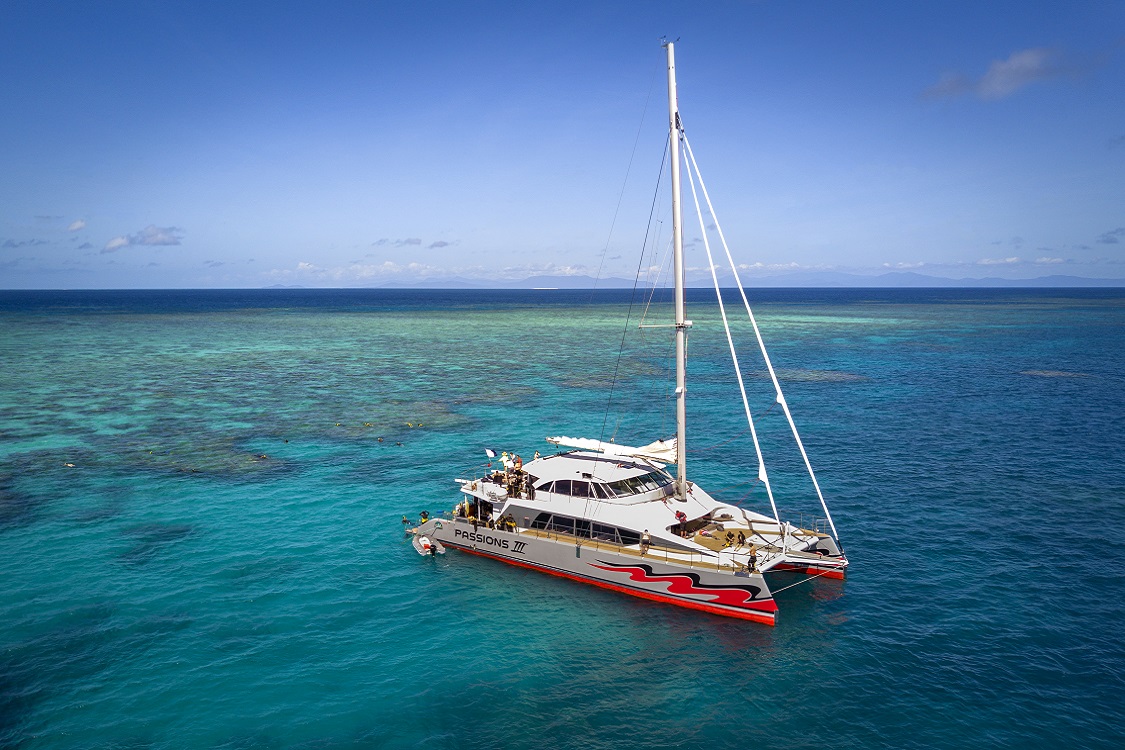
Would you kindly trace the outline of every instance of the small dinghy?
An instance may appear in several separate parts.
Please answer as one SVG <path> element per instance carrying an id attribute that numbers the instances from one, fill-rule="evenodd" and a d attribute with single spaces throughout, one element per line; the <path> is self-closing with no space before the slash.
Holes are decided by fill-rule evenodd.
<path id="1" fill-rule="evenodd" d="M 412 540 L 412 545 L 420 555 L 426 556 L 427 555 L 444 554 L 446 550 L 444 546 L 436 540 L 426 535 L 416 534 Z"/>

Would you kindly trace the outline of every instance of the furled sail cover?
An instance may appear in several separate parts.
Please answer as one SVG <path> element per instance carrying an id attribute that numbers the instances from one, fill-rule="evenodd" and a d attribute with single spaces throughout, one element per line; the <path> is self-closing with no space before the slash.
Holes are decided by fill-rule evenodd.
<path id="1" fill-rule="evenodd" d="M 559 436 L 545 438 L 548 442 L 564 447 L 568 447 L 599 452 L 614 456 L 645 459 L 665 464 L 676 463 L 676 439 L 658 440 L 641 447 L 633 447 L 591 439 Z"/>

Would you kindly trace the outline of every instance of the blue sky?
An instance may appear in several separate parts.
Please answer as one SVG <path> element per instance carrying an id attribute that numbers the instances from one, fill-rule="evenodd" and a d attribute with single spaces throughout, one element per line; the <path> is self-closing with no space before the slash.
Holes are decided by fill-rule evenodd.
<path id="1" fill-rule="evenodd" d="M 1125 276 L 1125 2 L 729 2 L 405 3 L 41 2 L 0 4 L 0 288 L 371 286 L 455 277 L 498 282 L 541 274 L 634 275 L 667 127 L 661 35 L 676 39 L 681 112 L 733 251 L 749 277 L 786 271 L 837 271 L 866 274 L 905 270 L 945 277 Z"/>

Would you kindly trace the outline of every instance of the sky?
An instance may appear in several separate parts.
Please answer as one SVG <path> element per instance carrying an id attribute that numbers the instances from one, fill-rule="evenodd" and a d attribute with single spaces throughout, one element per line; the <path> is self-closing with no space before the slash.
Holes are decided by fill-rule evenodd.
<path id="1" fill-rule="evenodd" d="M 498 285 L 538 275 L 635 276 L 668 133 L 663 37 L 674 39 L 682 119 L 733 254 L 747 279 L 785 272 L 876 274 L 906 271 L 950 278 L 1125 277 L 1125 4 L 1117 0 L 917 3 L 857 1 L 468 3 L 429 2 L 70 2 L 6 0 L 0 11 L 0 288 L 164 288 L 348 287 L 414 284 L 457 278 Z M 697 228 L 687 229 L 689 273 L 705 272 Z M 696 222 L 687 193 L 686 222 Z"/>

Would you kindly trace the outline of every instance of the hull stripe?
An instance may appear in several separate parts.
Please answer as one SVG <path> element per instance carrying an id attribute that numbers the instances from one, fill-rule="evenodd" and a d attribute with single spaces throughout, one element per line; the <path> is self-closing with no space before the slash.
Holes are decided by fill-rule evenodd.
<path id="1" fill-rule="evenodd" d="M 467 553 L 498 560 L 512 565 L 537 571 L 654 601 L 702 611 L 718 615 L 748 620 L 772 626 L 776 625 L 776 614 L 744 610 L 740 611 L 714 605 L 662 595 L 630 587 L 584 577 L 552 568 L 540 566 L 532 563 L 515 560 L 479 550 L 474 550 L 444 541 L 446 545 Z"/>
<path id="2" fill-rule="evenodd" d="M 697 575 L 669 573 L 654 575 L 648 565 L 622 566 L 603 564 L 595 567 L 608 572 L 627 573 L 632 581 L 650 583 L 669 582 L 668 592 L 672 594 L 685 595 L 703 595 L 712 597 L 712 603 L 770 612 L 777 612 L 778 608 L 775 601 L 771 598 L 756 601 L 752 598 L 762 589 L 756 586 L 740 587 L 742 586 L 720 587 L 701 584 Z"/>

